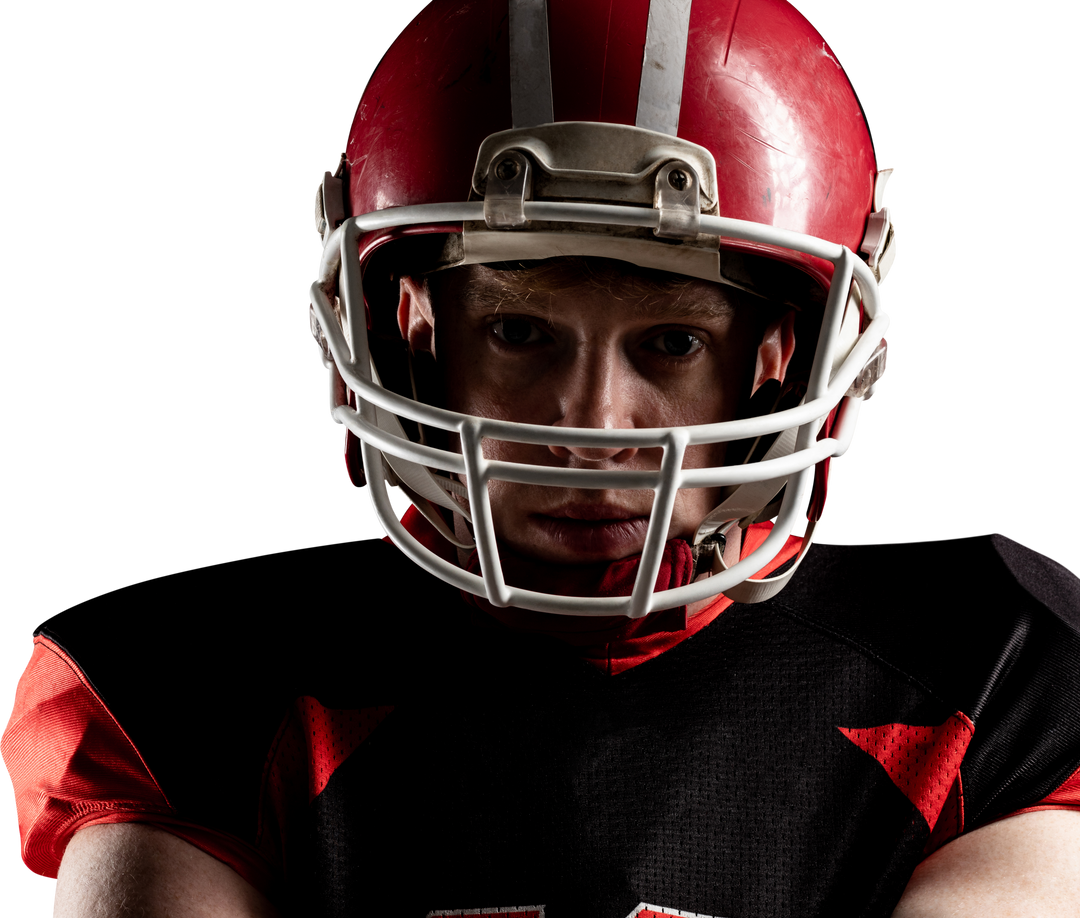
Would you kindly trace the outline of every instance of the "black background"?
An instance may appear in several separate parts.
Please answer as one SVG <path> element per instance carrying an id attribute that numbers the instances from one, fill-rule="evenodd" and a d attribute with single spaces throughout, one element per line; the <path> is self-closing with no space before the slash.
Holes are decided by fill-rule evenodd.
<path id="1" fill-rule="evenodd" d="M 9 574 L 0 683 L 13 684 L 33 630 L 79 616 L 124 623 L 117 652 L 135 652 L 144 636 L 221 616 L 251 624 L 293 614 L 297 632 L 383 586 L 354 549 L 356 530 L 373 526 L 363 495 L 349 490 L 339 464 L 339 432 L 326 421 L 323 380 L 305 325 L 305 288 L 319 254 L 310 226 L 311 192 L 322 168 L 333 164 L 369 66 L 416 3 L 361 3 L 305 14 L 250 8 L 174 22 L 134 23 L 83 12 L 78 20 L 48 24 L 43 83 L 17 72 L 7 216 L 22 240 L 9 247 L 8 404 Z M 1075 566 L 1072 409 L 1071 290 L 1062 266 L 1067 175 L 1059 164 L 1053 53 L 1031 51 L 1035 27 L 978 23 L 969 4 L 937 4 L 932 17 L 874 11 L 852 0 L 807 1 L 803 7 L 833 42 L 859 88 L 882 163 L 900 166 L 890 191 L 904 252 L 884 295 L 894 319 L 891 366 L 878 400 L 867 408 L 852 455 L 838 463 L 833 498 L 820 537 L 825 540 L 937 538 L 971 527 L 1000 528 Z M 51 887 L 18 867 L 12 831 L 4 857 L 4 888 L 37 898 L 25 914 L 46 915 Z M 913 569 L 903 583 L 882 584 L 882 590 L 932 591 L 942 570 Z"/>

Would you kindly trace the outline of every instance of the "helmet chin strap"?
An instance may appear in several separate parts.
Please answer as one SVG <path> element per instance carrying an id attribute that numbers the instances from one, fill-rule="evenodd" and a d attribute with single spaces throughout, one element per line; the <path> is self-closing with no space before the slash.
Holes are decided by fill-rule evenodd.
<path id="1" fill-rule="evenodd" d="M 708 514 L 699 525 L 691 543 L 696 546 L 719 530 L 726 533 L 736 521 L 744 521 L 748 525 L 756 515 L 773 500 L 789 479 L 785 476 L 777 478 L 740 485 L 726 500 Z M 797 434 L 797 429 L 786 429 L 780 433 L 763 457 L 762 461 L 783 457 L 794 452 Z"/>
<path id="2" fill-rule="evenodd" d="M 475 541 L 471 539 L 467 541 L 460 539 L 452 527 L 448 524 L 439 507 L 432 502 L 416 493 L 402 481 L 399 485 L 419 512 L 432 524 L 442 537 L 456 548 L 468 551 L 475 549 Z M 458 507 L 450 512 L 459 513 L 469 523 L 464 507 Z M 461 488 L 461 495 L 465 496 L 465 488 L 459 483 L 447 479 L 447 484 L 456 485 Z M 456 489 L 446 488 L 453 493 L 458 493 Z"/>
<path id="3" fill-rule="evenodd" d="M 740 486 L 730 493 L 727 499 L 705 516 L 697 528 L 690 543 L 695 563 L 694 580 L 710 576 L 722 568 L 717 567 L 717 558 L 722 566 L 729 542 L 729 534 L 741 520 L 744 528 L 751 523 L 782 489 L 786 479 L 780 478 Z M 766 454 L 768 459 L 789 454 L 794 441 L 783 431 Z M 748 452 L 743 464 L 749 461 L 757 446 L 756 442 Z"/>
<path id="4" fill-rule="evenodd" d="M 383 453 L 386 479 L 389 483 L 400 487 L 420 513 L 434 526 L 441 536 L 457 548 L 472 550 L 475 546 L 474 542 L 460 540 L 441 512 L 440 507 L 461 515 L 466 521 L 471 522 L 470 512 L 456 498 L 467 497 L 467 487 L 444 474 L 435 474 L 426 467 L 402 458 Z M 379 428 L 400 439 L 408 439 L 400 419 L 394 414 L 376 406 L 375 419 Z M 409 373 L 413 399 L 420 402 L 410 353 L 409 358 Z M 379 381 L 378 370 L 372 362 L 371 371 L 373 379 Z"/>

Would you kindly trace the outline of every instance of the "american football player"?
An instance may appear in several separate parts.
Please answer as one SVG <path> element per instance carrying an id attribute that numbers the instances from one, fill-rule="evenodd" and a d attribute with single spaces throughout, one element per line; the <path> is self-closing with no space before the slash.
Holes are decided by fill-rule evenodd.
<path id="1" fill-rule="evenodd" d="M 3 744 L 20 801 L 24 857 L 36 871 L 58 873 L 57 914 L 82 916 L 136 906 L 153 915 L 698 916 L 1076 914 L 1080 884 L 1080 584 L 1053 563 L 999 536 L 907 546 L 811 547 L 833 460 L 848 448 L 858 412 L 885 372 L 887 323 L 878 288 L 896 253 L 896 236 L 865 116 L 841 66 L 815 29 L 783 0 L 435 0 L 390 48 L 361 98 L 341 164 L 320 183 L 315 218 L 325 247 L 309 316 L 329 373 L 332 416 L 346 427 L 346 465 L 354 483 L 369 488 L 388 540 L 291 553 L 177 575 L 98 598 L 43 624 Z M 142 653 L 145 610 L 162 594 L 189 613 L 152 658 Z M 315 582 L 322 615 L 281 619 L 280 602 Z M 914 567 L 943 572 L 932 592 L 911 580 Z M 398 487 L 412 504 L 402 521 L 394 513 L 387 488 Z M 408 603 L 379 585 L 410 582 Z"/>

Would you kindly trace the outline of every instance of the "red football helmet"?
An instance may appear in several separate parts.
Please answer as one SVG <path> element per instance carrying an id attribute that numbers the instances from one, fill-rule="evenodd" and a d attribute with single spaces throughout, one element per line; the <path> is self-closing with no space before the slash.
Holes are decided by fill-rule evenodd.
<path id="1" fill-rule="evenodd" d="M 323 179 L 317 213 L 325 244 L 320 280 L 313 287 L 313 329 L 323 346 L 334 384 L 333 416 L 349 428 L 350 472 L 371 484 L 376 510 L 396 545 L 434 574 L 493 603 L 560 613 L 642 615 L 724 592 L 740 601 L 757 601 L 775 593 L 790 574 L 760 582 L 747 579 L 778 553 L 802 513 L 813 523 L 821 512 L 830 457 L 845 451 L 859 405 L 883 370 L 885 317 L 878 307 L 877 283 L 893 258 L 892 227 L 880 200 L 883 184 L 860 103 L 839 63 L 814 28 L 784 0 L 437 0 L 423 10 L 388 50 L 363 93 L 339 172 Z M 792 305 L 812 327 L 817 346 L 801 387 L 768 414 L 694 427 L 608 430 L 518 424 L 460 414 L 414 399 L 407 359 L 394 319 L 397 277 L 462 265 L 545 259 L 564 255 L 596 256 L 711 280 Z M 507 586 L 502 572 L 485 483 L 493 479 L 576 488 L 652 488 L 653 511 L 633 593 L 625 597 L 569 597 Z M 712 546 L 713 575 L 674 589 L 653 592 L 677 488 L 726 487 L 727 498 L 703 520 L 693 540 L 697 549 L 735 525 L 777 518 L 763 546 L 727 570 Z M 479 446 L 483 438 L 583 447 L 623 445 L 664 450 L 656 472 L 554 468 L 487 460 Z M 421 545 L 397 522 L 385 483 L 399 484 L 434 525 L 454 542 L 444 511 L 470 519 L 482 575 L 471 574 Z M 687 444 L 749 441 L 743 464 L 684 470 Z M 421 441 L 420 426 L 456 434 L 462 451 L 440 449 Z"/>

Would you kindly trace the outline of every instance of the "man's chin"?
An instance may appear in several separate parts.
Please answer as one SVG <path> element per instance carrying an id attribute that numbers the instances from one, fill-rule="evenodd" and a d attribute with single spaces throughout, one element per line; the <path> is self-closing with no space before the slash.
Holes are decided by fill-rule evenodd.
<path id="1" fill-rule="evenodd" d="M 532 525 L 521 540 L 499 541 L 499 551 L 505 580 L 509 585 L 546 593 L 587 596 L 596 595 L 613 563 L 639 556 L 643 548 L 648 518 L 614 521 L 577 521 L 548 523 L 549 517 L 537 522 L 532 516 L 529 521 Z"/>
<path id="2" fill-rule="evenodd" d="M 520 555 L 504 549 L 501 553 L 504 577 L 508 585 L 547 594 L 571 596 L 598 596 L 598 590 L 613 562 L 609 560 L 569 563 Z"/>

